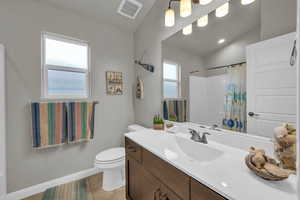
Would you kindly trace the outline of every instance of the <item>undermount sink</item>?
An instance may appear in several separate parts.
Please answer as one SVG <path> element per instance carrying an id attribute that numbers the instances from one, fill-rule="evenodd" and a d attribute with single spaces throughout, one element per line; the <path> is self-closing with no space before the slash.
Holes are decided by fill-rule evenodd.
<path id="1" fill-rule="evenodd" d="M 199 162 L 208 162 L 216 159 L 222 155 L 224 153 L 223 152 L 210 146 L 206 144 L 202 144 L 197 142 L 192 141 L 192 140 L 180 137 L 176 137 L 176 140 L 177 144 L 184 154 L 185 154 L 189 157 Z"/>

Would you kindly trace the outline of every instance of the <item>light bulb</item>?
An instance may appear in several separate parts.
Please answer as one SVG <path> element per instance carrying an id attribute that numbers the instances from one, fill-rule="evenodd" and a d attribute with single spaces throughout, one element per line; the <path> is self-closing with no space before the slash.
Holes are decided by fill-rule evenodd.
<path id="1" fill-rule="evenodd" d="M 241 0 L 241 4 L 243 5 L 247 5 L 252 3 L 256 0 Z"/>
<path id="2" fill-rule="evenodd" d="M 191 15 L 192 11 L 192 4 L 191 0 L 180 0 L 180 16 L 183 17 L 187 17 Z"/>
<path id="3" fill-rule="evenodd" d="M 221 44 L 225 42 L 226 40 L 223 38 L 219 40 L 218 43 L 219 44 Z"/>
<path id="4" fill-rule="evenodd" d="M 205 27 L 208 23 L 208 15 L 206 15 L 202 17 L 197 20 L 197 26 L 200 27 Z"/>
<path id="5" fill-rule="evenodd" d="M 212 2 L 212 0 L 200 0 L 199 4 L 200 3 L 202 5 L 206 5 Z"/>
<path id="6" fill-rule="evenodd" d="M 165 25 L 166 27 L 170 27 L 174 26 L 175 22 L 175 11 L 172 9 L 170 8 L 166 10 L 165 15 Z"/>
<path id="7" fill-rule="evenodd" d="M 190 35 L 192 32 L 192 24 L 189 25 L 182 29 L 184 30 L 182 31 L 183 33 L 183 35 Z"/>
<path id="8" fill-rule="evenodd" d="M 229 2 L 228 2 L 224 4 L 223 5 L 216 9 L 216 17 L 222 17 L 226 16 L 229 12 Z"/>

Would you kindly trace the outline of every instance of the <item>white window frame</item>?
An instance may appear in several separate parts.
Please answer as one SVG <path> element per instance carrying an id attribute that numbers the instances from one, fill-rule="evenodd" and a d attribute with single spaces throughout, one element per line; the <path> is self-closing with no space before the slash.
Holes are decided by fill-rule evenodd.
<path id="1" fill-rule="evenodd" d="M 162 79 L 162 83 L 163 99 L 181 99 L 181 67 L 178 63 L 168 60 L 164 60 L 163 62 Z M 164 83 L 165 81 L 170 82 L 174 82 L 176 83 L 178 87 L 177 88 L 177 92 L 178 96 L 174 98 L 170 97 L 165 97 L 164 88 Z M 164 68 L 165 64 L 175 65 L 177 69 L 177 78 L 176 80 L 170 79 L 165 79 L 164 76 Z"/>
<path id="2" fill-rule="evenodd" d="M 91 51 L 90 47 L 89 42 L 70 37 L 58 34 L 46 32 L 42 32 L 41 41 L 41 47 L 42 51 L 41 56 L 41 64 L 42 68 L 41 81 L 42 85 L 41 89 L 42 89 L 41 93 L 43 99 L 85 99 L 90 97 L 91 93 L 91 80 L 90 59 Z M 46 46 L 45 44 L 46 38 L 54 39 L 55 40 L 80 45 L 87 46 L 88 50 L 88 52 L 87 69 L 78 68 L 61 66 L 57 65 L 47 65 L 46 62 Z M 86 95 L 84 96 L 61 95 L 49 95 L 48 92 L 48 70 L 55 70 L 59 71 L 76 72 L 85 73 L 86 77 Z"/>

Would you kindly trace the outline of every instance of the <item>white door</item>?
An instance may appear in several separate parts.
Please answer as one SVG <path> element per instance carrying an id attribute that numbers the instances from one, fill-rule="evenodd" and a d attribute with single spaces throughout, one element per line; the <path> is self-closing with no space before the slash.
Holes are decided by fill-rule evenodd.
<path id="1" fill-rule="evenodd" d="M 0 44 L 0 197 L 6 194 L 6 160 L 5 133 L 5 84 L 5 57 L 4 46 Z"/>
<path id="2" fill-rule="evenodd" d="M 283 123 L 296 123 L 296 66 L 290 66 L 290 59 L 296 34 L 293 33 L 278 37 L 251 45 L 247 47 L 247 93 L 248 133 L 268 137 L 273 137 L 273 129 Z"/>

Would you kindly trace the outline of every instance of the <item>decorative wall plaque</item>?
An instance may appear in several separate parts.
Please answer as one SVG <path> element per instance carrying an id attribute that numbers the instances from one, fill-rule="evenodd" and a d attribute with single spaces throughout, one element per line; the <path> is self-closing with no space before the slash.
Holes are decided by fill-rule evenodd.
<path id="1" fill-rule="evenodd" d="M 106 72 L 106 78 L 107 94 L 110 95 L 122 95 L 123 93 L 123 83 L 122 72 Z"/>

